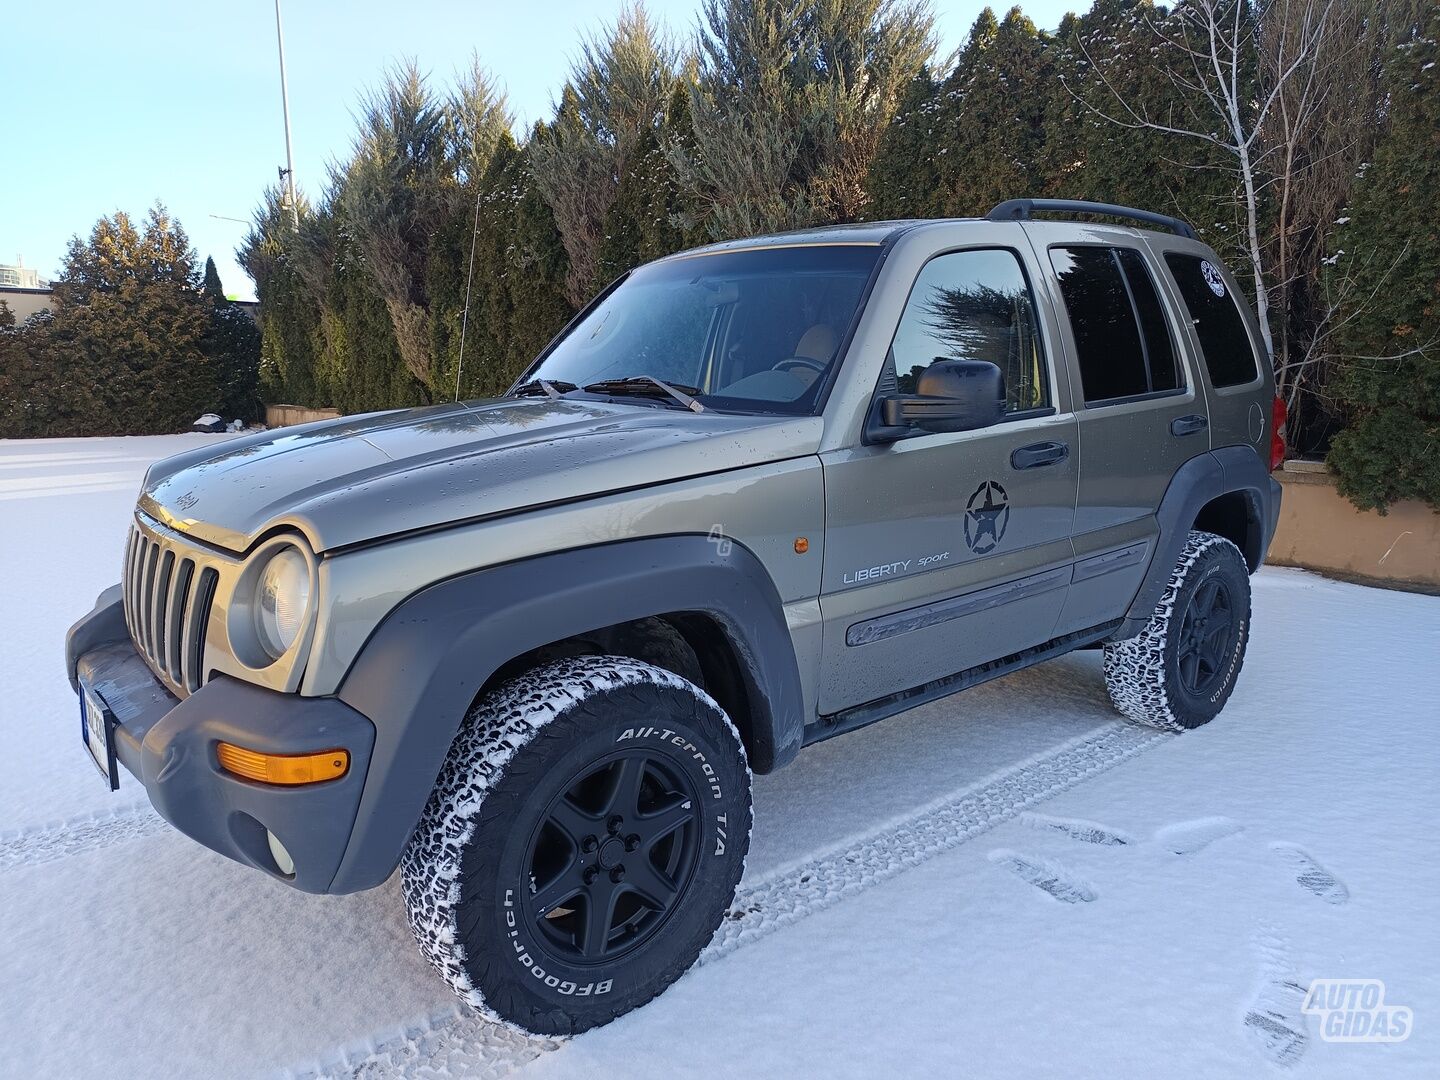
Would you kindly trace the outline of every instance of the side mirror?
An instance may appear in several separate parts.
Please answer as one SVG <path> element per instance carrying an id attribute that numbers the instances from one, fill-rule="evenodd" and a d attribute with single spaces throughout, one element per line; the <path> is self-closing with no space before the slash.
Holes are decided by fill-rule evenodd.
<path id="1" fill-rule="evenodd" d="M 957 432 L 983 428 L 1000 422 L 1005 414 L 1004 376 L 999 367 L 989 362 L 972 360 L 940 360 L 919 373 L 915 395 L 893 395 L 880 400 L 878 418 L 882 426 L 869 434 L 876 441 L 892 441 L 909 433 L 915 428 L 932 432 Z"/>

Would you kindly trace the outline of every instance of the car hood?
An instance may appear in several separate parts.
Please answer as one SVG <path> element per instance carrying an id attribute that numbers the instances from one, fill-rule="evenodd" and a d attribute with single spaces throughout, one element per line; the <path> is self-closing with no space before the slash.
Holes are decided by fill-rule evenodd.
<path id="1" fill-rule="evenodd" d="M 171 527 L 208 543 L 243 552 L 264 533 L 287 525 L 303 532 L 318 552 L 406 532 L 452 524 L 816 453 L 823 423 L 816 417 L 738 416 L 711 411 L 696 413 L 647 404 L 568 399 L 513 399 L 363 415 L 246 436 L 158 462 L 148 471 L 139 508 Z"/>

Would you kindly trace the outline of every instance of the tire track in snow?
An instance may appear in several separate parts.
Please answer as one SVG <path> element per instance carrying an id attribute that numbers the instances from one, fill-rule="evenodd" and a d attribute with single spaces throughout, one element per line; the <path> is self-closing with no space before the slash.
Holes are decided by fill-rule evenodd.
<path id="1" fill-rule="evenodd" d="M 697 968 L 723 958 L 740 948 L 881 883 L 950 850 L 1143 751 L 1175 737 L 1171 734 L 1118 720 L 997 773 L 915 811 L 846 846 L 826 852 L 748 885 L 743 882 L 715 937 L 696 963 Z M 561 1044 L 559 1040 L 525 1036 L 465 1011 L 457 1005 L 407 1027 L 332 1051 L 315 1064 L 290 1070 L 290 1077 L 435 1077 L 461 1075 L 499 1078 Z"/>
<path id="2" fill-rule="evenodd" d="M 61 823 L 38 826 L 0 834 L 0 872 L 43 864 L 120 843 L 144 838 L 168 829 L 168 824 L 146 803 L 136 803 L 128 806 L 72 818 Z"/>

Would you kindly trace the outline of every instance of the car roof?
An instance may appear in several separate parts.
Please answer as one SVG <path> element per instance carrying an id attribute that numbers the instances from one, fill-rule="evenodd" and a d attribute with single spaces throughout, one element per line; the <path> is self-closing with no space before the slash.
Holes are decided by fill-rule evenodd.
<path id="1" fill-rule="evenodd" d="M 777 247 L 843 245 L 879 246 L 901 233 L 919 226 L 938 223 L 938 220 L 911 219 L 843 224 L 768 234 L 719 242 L 690 249 L 667 256 L 662 261 L 704 254 Z"/>
<path id="2" fill-rule="evenodd" d="M 662 257 L 658 262 L 724 252 L 783 247 L 842 245 L 881 246 L 904 233 L 931 226 L 971 223 L 1004 224 L 991 219 L 974 217 L 952 218 L 922 218 L 850 223 L 759 235 L 714 243 L 693 248 Z M 1123 231 L 1132 235 L 1152 234 L 1164 236 L 1168 240 L 1179 239 L 1168 232 L 1139 227 L 1132 224 L 1117 224 L 1061 218 L 1028 219 L 1032 224 L 1047 226 L 1066 226 L 1076 229 L 1100 227 Z"/>

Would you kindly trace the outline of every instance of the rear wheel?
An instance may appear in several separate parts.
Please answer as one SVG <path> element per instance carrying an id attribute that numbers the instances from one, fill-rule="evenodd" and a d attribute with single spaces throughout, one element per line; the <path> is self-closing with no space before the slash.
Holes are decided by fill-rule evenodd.
<path id="1" fill-rule="evenodd" d="M 1248 569 L 1242 554 L 1230 540 L 1208 532 L 1192 531 L 1154 614 L 1141 633 L 1130 639 L 1105 645 L 1104 666 L 1107 689 L 1117 710 L 1132 720 L 1170 730 L 1188 730 L 1205 724 L 1221 711 L 1232 692 L 1244 659 L 1250 620 L 1250 590 Z"/>
<path id="2" fill-rule="evenodd" d="M 713 934 L 733 896 L 749 843 L 750 773 L 737 731 L 721 709 L 698 687 L 666 670 L 620 656 L 560 660 L 522 675 L 476 705 L 456 742 L 401 867 L 410 924 L 425 955 L 465 1000 L 494 1017 L 541 1034 L 572 1034 L 603 1023 L 648 1001 L 687 969 Z"/>

